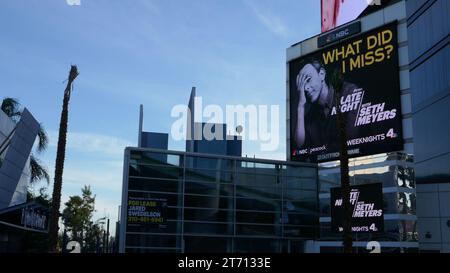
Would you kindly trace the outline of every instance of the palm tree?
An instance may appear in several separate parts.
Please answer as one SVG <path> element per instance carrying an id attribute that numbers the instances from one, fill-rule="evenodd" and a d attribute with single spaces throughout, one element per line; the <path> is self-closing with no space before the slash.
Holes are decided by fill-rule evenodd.
<path id="1" fill-rule="evenodd" d="M 78 75 L 77 65 L 72 65 L 70 70 L 66 88 L 65 87 L 63 105 L 61 115 L 58 140 L 57 153 L 55 165 L 55 172 L 52 199 L 52 206 L 50 218 L 49 243 L 49 252 L 56 252 L 58 236 L 58 223 L 60 215 L 59 210 L 60 210 L 61 194 L 63 173 L 65 157 L 66 142 L 68 122 L 68 108 L 73 85 L 72 84 Z"/>
<path id="2" fill-rule="evenodd" d="M 46 168 L 44 168 L 40 162 L 40 160 L 35 157 L 33 153 L 32 153 L 30 157 L 31 178 L 31 182 L 32 184 L 37 181 L 44 179 L 48 182 L 46 183 L 49 184 L 50 180 L 50 178 Z M 47 149 L 48 143 L 48 137 L 46 132 L 42 124 L 40 124 L 40 128 L 38 134 L 38 144 L 36 148 L 37 152 L 41 153 Z"/>
<path id="3" fill-rule="evenodd" d="M 349 167 L 349 158 L 347 149 L 346 116 L 341 112 L 340 103 L 340 99 L 342 95 L 343 83 L 344 81 L 343 76 L 339 70 L 335 70 L 330 77 L 330 84 L 333 88 L 336 94 L 334 103 L 336 106 L 338 129 L 339 133 L 340 159 L 341 188 L 344 214 L 343 225 L 343 235 L 344 253 L 352 253 L 352 248 L 353 242 L 351 226 L 352 216 L 352 212 L 350 204 L 350 190 Z"/>
<path id="4" fill-rule="evenodd" d="M 50 180 L 46 167 L 42 165 L 39 159 L 31 152 L 30 159 L 30 174 L 31 172 L 30 184 L 33 184 L 41 180 L 45 180 L 48 184 Z M 20 104 L 18 100 L 13 98 L 4 98 L 1 105 L 1 110 L 16 123 L 19 121 L 21 115 Z M 41 123 L 40 126 L 37 138 L 38 138 L 38 144 L 36 148 L 36 151 L 38 154 L 43 152 L 47 149 L 48 143 L 48 137 L 46 131 Z"/>
<path id="5" fill-rule="evenodd" d="M 2 111 L 9 117 L 16 121 L 17 121 L 17 117 L 20 117 L 21 113 L 19 107 L 20 109 L 20 105 L 17 99 L 11 98 L 4 98 L 2 102 L 1 107 Z"/>

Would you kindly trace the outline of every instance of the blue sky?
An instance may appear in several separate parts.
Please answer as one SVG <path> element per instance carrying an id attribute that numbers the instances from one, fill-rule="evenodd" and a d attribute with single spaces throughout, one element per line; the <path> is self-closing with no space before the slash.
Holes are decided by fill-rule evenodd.
<path id="1" fill-rule="evenodd" d="M 78 65 L 80 75 L 76 80 L 70 106 L 69 129 L 63 189 L 63 203 L 69 195 L 79 194 L 82 186 L 89 183 L 97 197 L 97 218 L 107 212 L 115 221 L 121 196 L 123 150 L 126 145 L 136 146 L 137 139 L 139 103 L 145 106 L 144 129 L 148 131 L 169 132 L 175 119 L 169 115 L 173 106 L 187 103 L 191 87 L 196 86 L 198 95 L 202 96 L 204 104 L 280 105 L 280 148 L 272 153 L 261 153 L 258 143 L 249 141 L 243 143 L 243 153 L 252 156 L 280 159 L 285 158 L 285 51 L 287 47 L 320 32 L 320 0 L 314 0 L 247 0 L 81 0 L 81 6 L 68 6 L 65 0 L 1 0 L 0 7 L 0 97 L 13 97 L 19 99 L 45 127 L 50 136 L 50 148 L 41 158 L 48 168 L 52 179 L 63 90 L 71 63 Z M 169 140 L 169 149 L 184 150 L 184 142 Z"/>

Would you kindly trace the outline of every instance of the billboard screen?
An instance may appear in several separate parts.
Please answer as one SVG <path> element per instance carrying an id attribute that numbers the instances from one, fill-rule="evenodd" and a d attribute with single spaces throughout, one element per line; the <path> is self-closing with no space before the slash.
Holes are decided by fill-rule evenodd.
<path id="1" fill-rule="evenodd" d="M 397 26 L 395 22 L 389 24 L 296 59 L 289 62 L 290 127 L 290 144 L 291 160 L 306 162 L 324 162 L 338 159 L 340 149 L 336 116 L 336 107 L 338 103 L 346 121 L 347 143 L 349 156 L 354 157 L 403 150 L 401 104 L 398 62 Z M 331 73 L 340 73 L 343 77 L 342 97 L 338 98 L 330 82 Z"/>
<path id="2" fill-rule="evenodd" d="M 353 232 L 366 232 L 371 233 L 384 231 L 384 223 L 383 202 L 382 185 L 380 182 L 375 184 L 370 184 L 351 187 L 350 198 L 352 217 L 352 222 L 351 224 Z M 331 196 L 331 222 L 332 230 L 338 233 L 343 231 L 343 224 L 344 214 L 341 188 L 333 188 L 330 190 Z"/>
<path id="3" fill-rule="evenodd" d="M 356 19 L 369 5 L 373 1 L 369 0 L 321 0 L 321 24 L 322 32 L 325 32 Z"/>

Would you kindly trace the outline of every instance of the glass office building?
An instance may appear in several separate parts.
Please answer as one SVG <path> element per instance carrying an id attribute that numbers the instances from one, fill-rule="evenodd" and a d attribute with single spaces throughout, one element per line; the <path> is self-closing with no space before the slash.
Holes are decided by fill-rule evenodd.
<path id="1" fill-rule="evenodd" d="M 417 182 L 417 202 L 420 236 L 420 250 L 424 252 L 441 252 L 450 253 L 450 123 L 447 119 L 450 115 L 450 63 L 450 49 L 449 44 L 450 22 L 450 0 L 407 0 L 406 8 L 409 50 L 410 91 L 412 99 L 412 107 L 414 143 L 415 170 Z"/>
<path id="2" fill-rule="evenodd" d="M 417 116 L 413 107 L 414 99 L 412 88 L 418 82 L 425 82 L 416 75 L 411 72 L 411 48 L 410 37 L 411 27 L 414 23 L 407 13 L 407 5 L 421 7 L 424 11 L 426 6 L 432 6 L 439 1 L 398 0 L 382 1 L 380 6 L 373 5 L 356 20 L 335 30 L 350 35 L 341 39 L 335 39 L 339 33 L 318 35 L 293 45 L 286 50 L 287 85 L 286 94 L 287 99 L 286 134 L 286 153 L 291 161 L 291 144 L 295 137 L 291 135 L 291 124 L 296 123 L 291 120 L 291 111 L 296 111 L 291 104 L 291 99 L 295 105 L 296 97 L 291 95 L 291 85 L 290 62 L 311 56 L 328 48 L 336 48 L 357 37 L 363 37 L 378 28 L 393 24 L 396 28 L 396 47 L 398 51 L 398 63 L 392 68 L 396 76 L 398 70 L 398 77 L 399 83 L 392 94 L 387 94 L 383 100 L 397 96 L 400 102 L 398 109 L 401 116 L 402 145 L 400 149 L 386 149 L 383 143 L 379 143 L 376 152 L 366 153 L 370 156 L 355 158 L 350 161 L 350 183 L 356 187 L 371 184 L 381 184 L 384 219 L 384 231 L 365 234 L 354 232 L 355 248 L 360 252 L 367 252 L 367 242 L 376 241 L 380 243 L 381 252 L 405 252 L 418 251 L 419 243 L 418 230 L 422 232 L 417 216 L 420 210 L 419 205 L 416 213 L 416 186 L 415 179 L 417 172 L 417 146 L 415 140 L 418 134 L 413 126 L 413 117 Z M 340 169 L 337 160 L 324 164 L 319 164 L 320 237 L 316 244 L 317 251 L 324 252 L 336 252 L 342 250 L 342 236 L 332 230 L 331 207 L 331 189 L 340 186 Z M 374 84 L 362 76 L 353 79 L 360 84 L 366 84 L 366 88 L 373 88 Z M 441 13 L 448 11 L 447 4 L 440 3 Z M 440 123 L 428 122 L 428 126 L 439 126 L 446 130 Z M 369 75 L 373 70 L 367 70 L 369 78 L 377 78 L 379 74 Z M 418 37 L 426 30 L 421 28 L 415 32 Z M 319 46 L 319 39 L 329 41 Z M 428 131 L 419 129 L 423 135 L 428 135 Z M 430 144 L 422 144 L 423 150 L 427 149 Z M 396 80 L 391 82 L 387 81 L 391 87 L 395 85 Z M 431 75 L 429 70 L 426 74 L 428 80 Z M 352 35 L 351 26 L 356 27 Z M 426 1 L 428 5 L 422 6 Z M 416 162 L 415 167 L 413 158 Z"/>
<path id="3" fill-rule="evenodd" d="M 250 252 L 305 252 L 319 234 L 318 195 L 317 165 L 237 157 L 180 152 L 153 149 L 127 148 L 125 151 L 122 205 L 120 224 L 120 251 L 130 253 L 165 252 L 189 253 L 196 252 L 231 252 L 235 253 Z M 153 207 L 152 215 L 142 221 L 132 216 L 136 199 Z"/>

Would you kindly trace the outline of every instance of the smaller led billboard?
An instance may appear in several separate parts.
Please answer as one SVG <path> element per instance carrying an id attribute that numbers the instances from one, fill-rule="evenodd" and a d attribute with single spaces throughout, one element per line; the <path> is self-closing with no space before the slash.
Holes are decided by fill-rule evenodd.
<path id="1" fill-rule="evenodd" d="M 384 231 L 384 222 L 383 203 L 382 184 L 380 183 L 373 184 L 369 184 L 351 187 L 350 200 L 352 215 L 352 222 L 351 224 L 353 232 L 365 232 L 369 233 L 382 232 Z M 343 227 L 344 211 L 343 207 L 342 190 L 341 188 L 333 188 L 330 190 L 331 194 L 331 224 L 333 232 L 343 232 Z"/>

